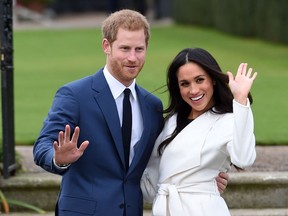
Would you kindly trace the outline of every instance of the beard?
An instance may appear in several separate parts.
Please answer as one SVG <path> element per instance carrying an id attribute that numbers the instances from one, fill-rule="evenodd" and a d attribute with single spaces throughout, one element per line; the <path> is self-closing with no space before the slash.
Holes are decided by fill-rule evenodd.
<path id="1" fill-rule="evenodd" d="M 122 83 L 132 82 L 138 75 L 142 69 L 144 65 L 145 62 L 143 60 L 142 64 L 141 62 L 134 63 L 124 62 L 117 61 L 119 60 L 110 59 L 109 65 L 108 68 L 109 71 L 113 76 L 115 78 Z"/>

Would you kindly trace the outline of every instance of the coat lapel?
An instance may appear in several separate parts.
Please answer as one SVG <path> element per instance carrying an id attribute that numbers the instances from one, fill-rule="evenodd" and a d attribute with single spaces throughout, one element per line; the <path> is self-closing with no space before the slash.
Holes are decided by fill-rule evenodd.
<path id="1" fill-rule="evenodd" d="M 201 155 L 201 151 L 205 142 L 206 137 L 213 126 L 217 120 L 220 116 L 210 112 L 206 112 L 197 118 L 183 129 L 165 149 L 161 158 L 160 165 L 161 174 L 160 178 L 160 182 L 162 182 L 171 176 L 189 169 L 191 169 L 200 165 Z M 170 128 L 172 125 L 174 130 L 175 126 L 176 116 L 173 116 L 171 120 L 166 127 Z"/>
<path id="2" fill-rule="evenodd" d="M 120 158 L 123 165 L 124 167 L 125 165 L 124 152 L 122 142 L 122 138 L 121 127 L 119 118 L 115 101 L 103 73 L 103 69 L 101 70 L 100 70 L 94 75 L 93 80 L 92 88 L 94 91 L 94 97 L 102 112 L 104 117 L 106 120 L 108 127 L 111 132 L 111 135 L 113 139 Z"/>

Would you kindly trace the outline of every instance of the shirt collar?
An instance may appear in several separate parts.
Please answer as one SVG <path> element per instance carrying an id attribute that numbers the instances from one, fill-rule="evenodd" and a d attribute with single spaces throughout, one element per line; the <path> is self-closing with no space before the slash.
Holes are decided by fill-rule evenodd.
<path id="1" fill-rule="evenodd" d="M 113 77 L 109 71 L 108 70 L 106 65 L 103 70 L 104 76 L 107 82 L 112 93 L 114 99 L 117 99 L 122 93 L 125 89 L 125 88 L 129 88 L 134 99 L 137 100 L 137 97 L 135 88 L 136 80 L 134 79 L 131 85 L 128 87 L 125 86 L 114 77 Z"/>

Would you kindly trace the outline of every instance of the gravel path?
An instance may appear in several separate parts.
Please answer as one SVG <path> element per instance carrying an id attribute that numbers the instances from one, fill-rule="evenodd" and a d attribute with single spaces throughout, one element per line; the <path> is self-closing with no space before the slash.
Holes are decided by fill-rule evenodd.
<path id="1" fill-rule="evenodd" d="M 279 171 L 288 171 L 288 146 L 257 146 L 256 148 L 257 156 L 256 160 L 253 166 L 249 168 L 246 169 L 247 172 L 260 172 L 264 171 L 265 172 L 269 172 L 274 171 L 272 172 Z"/>
<path id="2" fill-rule="evenodd" d="M 278 171 L 288 171 L 288 146 L 257 146 L 256 148 L 257 156 L 256 160 L 253 166 L 246 169 L 247 172 L 260 172 L 265 171 L 263 172 Z"/>
<path id="3" fill-rule="evenodd" d="M 253 166 L 246 169 L 246 172 L 264 172 L 279 171 L 288 172 L 288 146 L 257 146 L 256 149 L 257 154 L 257 158 Z M 32 146 L 17 146 L 16 148 L 16 152 L 21 156 L 22 166 L 24 171 L 29 172 L 45 172 L 39 167 L 34 164 L 32 152 Z M 234 169 L 232 169 L 232 173 L 233 172 L 237 171 Z"/>

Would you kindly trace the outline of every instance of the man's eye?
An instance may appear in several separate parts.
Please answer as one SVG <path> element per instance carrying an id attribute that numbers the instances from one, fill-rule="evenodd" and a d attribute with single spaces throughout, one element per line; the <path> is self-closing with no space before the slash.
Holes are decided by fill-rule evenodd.
<path id="1" fill-rule="evenodd" d="M 137 53 L 138 52 L 141 52 L 145 49 L 143 48 L 136 48 Z"/>

